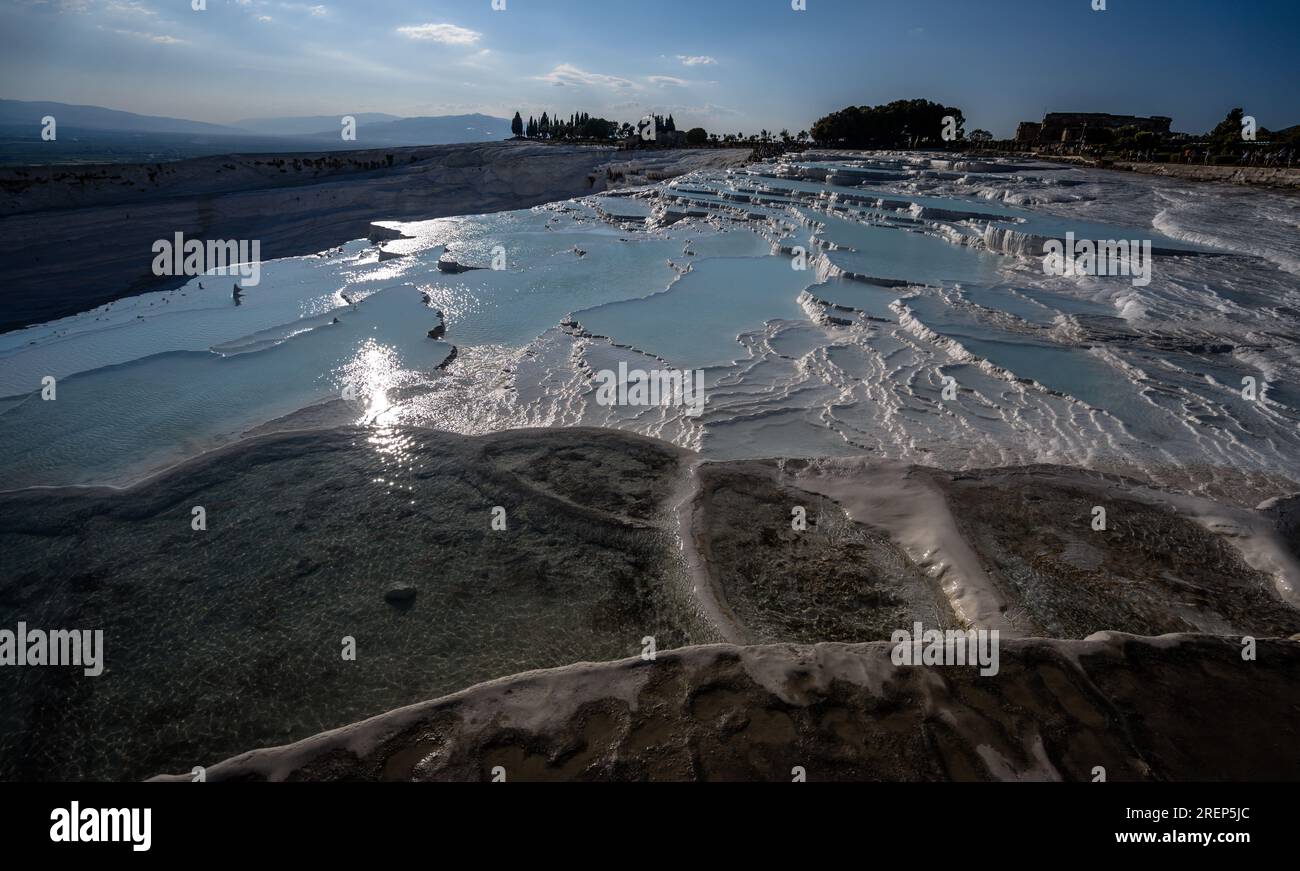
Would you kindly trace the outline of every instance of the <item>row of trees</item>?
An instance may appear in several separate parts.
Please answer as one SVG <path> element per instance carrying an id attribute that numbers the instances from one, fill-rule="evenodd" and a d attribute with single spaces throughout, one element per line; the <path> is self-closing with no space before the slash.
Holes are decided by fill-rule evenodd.
<path id="1" fill-rule="evenodd" d="M 1203 134 L 1161 133 L 1129 125 L 1111 129 L 1102 127 L 1088 128 L 1084 137 L 1066 142 L 1034 143 L 1034 151 L 1056 154 L 1076 154 L 1104 160 L 1133 160 L 1143 162 L 1200 163 L 1227 165 L 1293 166 L 1300 161 L 1300 124 L 1279 131 L 1256 126 L 1239 106 L 1230 110 L 1213 129 Z M 996 150 L 1015 151 L 1025 147 L 1023 143 L 1005 140 L 991 144 Z"/>
<path id="2" fill-rule="evenodd" d="M 1206 134 L 1191 137 L 1177 135 L 1163 136 L 1130 126 L 1122 127 L 1104 136 L 1089 135 L 1089 145 L 1100 151 L 1102 155 L 1137 160 L 1249 165 L 1292 166 L 1300 152 L 1300 125 L 1275 132 L 1249 123 L 1242 108 L 1237 107 L 1230 110 L 1222 121 Z"/>
<path id="3" fill-rule="evenodd" d="M 923 99 L 899 100 L 877 106 L 851 106 L 818 119 L 810 128 L 793 135 L 786 129 L 776 132 L 710 134 L 701 127 L 690 128 L 683 137 L 688 145 L 751 145 L 777 143 L 789 146 L 815 142 L 822 145 L 855 148 L 900 148 L 933 146 L 954 142 L 986 143 L 994 139 L 988 131 L 978 129 L 965 135 L 963 110 Z M 648 119 L 632 123 L 612 121 L 582 112 L 572 113 L 567 120 L 546 112 L 525 122 L 518 111 L 512 121 L 512 133 L 517 137 L 547 140 L 610 140 L 638 137 L 649 139 L 644 130 Z M 1212 154 L 1231 154 L 1242 145 L 1243 110 L 1235 107 L 1212 132 L 1193 141 Z M 1164 145 L 1157 134 L 1132 128 L 1089 131 L 1090 143 L 1124 150 L 1147 150 Z M 655 140 L 676 140 L 677 127 L 673 115 L 654 115 Z M 1259 139 L 1290 147 L 1300 144 L 1300 134 L 1295 127 L 1274 134 L 1261 128 Z"/>
<path id="4" fill-rule="evenodd" d="M 787 128 L 777 132 L 763 129 L 757 134 L 746 135 L 742 132 L 724 134 L 720 137 L 714 135 L 712 140 L 726 143 L 747 144 L 779 142 L 786 145 L 807 143 L 811 141 L 811 136 L 807 130 L 802 130 L 795 134 L 791 134 Z"/>
<path id="5" fill-rule="evenodd" d="M 617 138 L 626 138 L 639 132 L 638 126 L 625 122 L 621 123 L 590 115 L 585 112 L 574 112 L 566 122 L 562 117 L 543 112 L 540 118 L 529 117 L 526 123 L 520 113 L 516 112 L 511 124 L 513 136 L 531 139 L 556 140 L 609 140 Z M 675 120 L 671 114 L 666 117 L 655 115 L 656 134 L 676 131 Z"/>
<path id="6" fill-rule="evenodd" d="M 1240 148 L 1244 142 L 1243 132 L 1246 128 L 1245 121 L 1246 116 L 1242 107 L 1235 107 L 1230 110 L 1222 121 L 1205 137 L 1211 150 L 1216 153 L 1223 154 L 1232 153 Z M 1300 147 L 1300 124 L 1280 130 L 1273 130 L 1263 127 L 1259 127 L 1253 131 L 1255 137 L 1251 141 L 1293 149 Z"/>
<path id="7" fill-rule="evenodd" d="M 586 139 L 615 139 L 642 135 L 644 119 L 636 124 L 615 122 L 593 117 L 584 112 L 573 113 L 567 121 L 543 112 L 540 118 L 529 117 L 525 122 L 520 112 L 516 112 L 511 124 L 513 135 L 520 138 L 555 140 Z M 806 129 L 793 134 L 786 128 L 778 132 L 762 129 L 758 134 L 735 133 L 711 134 L 701 127 L 695 127 L 685 131 L 685 142 L 690 145 L 748 145 L 779 142 L 787 145 L 810 143 L 813 137 Z M 655 126 L 655 139 L 661 139 L 665 133 L 675 133 L 678 129 L 673 115 L 653 115 Z"/>
<path id="8" fill-rule="evenodd" d="M 757 134 L 734 133 L 711 134 L 699 126 L 685 132 L 686 145 L 752 145 L 778 143 L 788 146 L 812 143 L 853 148 L 892 148 L 930 146 L 955 141 L 985 142 L 993 137 L 985 130 L 974 130 L 967 139 L 963 129 L 965 118 L 960 109 L 921 99 L 895 101 L 882 105 L 849 107 L 821 118 L 809 129 L 793 134 L 786 128 L 777 132 L 764 129 Z M 512 132 L 516 137 L 547 140 L 610 140 L 640 136 L 645 139 L 643 128 L 649 122 L 644 119 L 635 124 L 594 117 L 585 112 L 575 112 L 566 120 L 544 111 L 540 118 L 529 117 L 526 122 L 517 111 L 512 121 Z M 655 139 L 660 140 L 677 131 L 675 119 L 670 115 L 654 115 Z"/>
<path id="9" fill-rule="evenodd" d="M 609 140 L 634 137 L 649 138 L 643 134 L 650 119 L 641 119 L 636 124 L 625 122 L 621 123 L 591 116 L 585 112 L 575 112 L 566 120 L 544 111 L 540 118 L 530 117 L 525 121 L 520 112 L 515 112 L 511 125 L 513 135 L 520 138 L 550 140 Z M 711 134 L 702 127 L 694 127 L 683 132 L 685 143 L 692 146 L 758 144 L 779 141 L 786 144 L 810 142 L 811 136 L 805 129 L 794 135 L 784 129 L 777 133 L 763 129 L 760 133 L 747 135 L 743 132 L 720 134 Z M 651 115 L 655 128 L 654 140 L 659 141 L 676 138 L 665 134 L 679 133 L 674 115 Z"/>

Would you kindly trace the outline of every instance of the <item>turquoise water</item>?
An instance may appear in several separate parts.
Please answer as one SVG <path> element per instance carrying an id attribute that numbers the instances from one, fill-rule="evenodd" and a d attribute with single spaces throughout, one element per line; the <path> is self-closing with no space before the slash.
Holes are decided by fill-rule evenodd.
<path id="1" fill-rule="evenodd" d="M 302 408 L 334 399 L 352 382 L 356 395 L 335 411 L 351 422 L 409 422 L 472 431 L 579 423 L 635 429 L 719 456 L 869 452 L 949 465 L 1022 461 L 1225 464 L 1276 474 L 1293 467 L 1300 446 L 1296 342 L 1300 287 L 1286 254 L 1259 248 L 1281 231 L 1216 221 L 1210 188 L 1194 197 L 1150 179 L 1102 180 L 1083 170 L 1025 168 L 1008 174 L 935 172 L 925 159 L 903 155 L 875 160 L 810 160 L 804 166 L 886 172 L 856 185 L 772 177 L 799 167 L 699 173 L 626 196 L 601 195 L 521 211 L 395 224 L 407 237 L 375 245 L 359 239 L 322 254 L 263 263 L 262 281 L 234 305 L 227 278 L 206 275 L 176 290 L 133 297 L 69 318 L 0 336 L 0 469 L 7 486 L 124 481 L 221 444 Z M 1157 256 L 1151 285 L 1137 288 L 1126 277 L 1045 277 L 1039 259 L 988 250 L 980 240 L 989 225 L 1019 234 L 1138 239 L 1191 255 L 1212 250 L 1229 256 Z M 709 369 L 710 399 L 703 417 L 688 421 L 669 408 L 649 414 L 595 406 L 592 373 L 618 360 L 634 366 Z M 935 385 L 951 372 L 969 380 L 986 406 L 942 406 Z M 1068 198 L 1034 209 L 1001 201 L 1030 201 L 1048 184 L 1069 177 Z M 1266 403 L 1241 401 L 1240 382 L 1246 375 L 1267 382 Z M 708 205 L 708 216 L 664 222 L 665 209 L 682 214 L 681 198 Z M 799 300 L 804 291 L 837 307 L 815 322 Z M 780 247 L 808 250 L 807 269 L 797 269 Z M 39 399 L 45 377 L 57 378 L 57 401 Z M 439 259 L 479 268 L 457 273 L 439 270 Z M 1009 374 L 971 367 L 970 354 Z M 1289 220 L 1281 206 L 1259 220 Z M 901 298 L 912 316 L 904 322 L 893 302 Z M 837 277 L 848 272 L 896 286 Z M 437 341 L 426 335 L 441 321 L 446 333 Z M 852 202 L 838 212 L 828 197 Z"/>
<path id="2" fill-rule="evenodd" d="M 168 351 L 61 379 L 54 402 L 31 396 L 2 415 L 10 483 L 93 483 L 114 479 L 125 471 L 147 469 L 160 462 L 177 461 L 204 447 L 315 402 L 342 397 L 347 386 L 351 422 L 375 421 L 388 409 L 387 393 L 427 377 L 448 355 L 451 345 L 425 336 L 435 321 L 413 287 L 394 287 L 338 312 L 338 323 L 324 323 L 260 350 L 222 355 L 204 351 Z"/>
<path id="3" fill-rule="evenodd" d="M 618 302 L 577 312 L 575 316 L 588 329 L 664 358 L 676 368 L 694 368 L 727 363 L 741 355 L 735 338 L 743 331 L 759 329 L 773 319 L 803 319 L 804 313 L 795 300 L 808 281 L 806 274 L 792 270 L 786 258 L 764 257 L 760 258 L 719 258 L 703 261 L 664 292 L 641 299 Z"/>

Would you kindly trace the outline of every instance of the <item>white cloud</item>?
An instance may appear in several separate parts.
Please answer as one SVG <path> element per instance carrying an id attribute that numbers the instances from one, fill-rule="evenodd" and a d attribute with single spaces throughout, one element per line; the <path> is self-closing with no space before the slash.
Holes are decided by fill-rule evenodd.
<path id="1" fill-rule="evenodd" d="M 587 86 L 624 89 L 637 87 L 630 79 L 585 71 L 570 64 L 559 64 L 550 73 L 534 78 L 559 86 Z"/>
<path id="2" fill-rule="evenodd" d="M 92 8 L 91 0 L 24 0 L 25 5 L 40 7 L 52 6 L 57 13 L 85 14 L 90 12 Z"/>
<path id="3" fill-rule="evenodd" d="M 282 2 L 279 7 L 296 12 L 306 12 L 315 17 L 322 17 L 328 15 L 328 10 L 326 6 L 322 5 L 310 5 L 302 3 L 296 3 Z"/>
<path id="4" fill-rule="evenodd" d="M 717 63 L 716 59 L 710 56 L 693 56 L 677 55 L 677 59 L 684 65 L 688 66 L 705 65 L 712 65 Z"/>
<path id="5" fill-rule="evenodd" d="M 677 77 L 657 75 L 652 75 L 647 78 L 651 83 L 663 86 L 675 86 L 680 87 L 688 85 L 688 81 Z"/>
<path id="6" fill-rule="evenodd" d="M 437 42 L 449 45 L 473 45 L 482 37 L 481 33 L 455 25 L 446 23 L 428 23 L 424 24 L 404 26 L 397 28 L 398 32 L 410 39 Z"/>
<path id="7" fill-rule="evenodd" d="M 137 0 L 114 0 L 105 5 L 104 9 L 108 14 L 125 15 L 136 15 L 148 17 L 156 16 L 157 12 L 145 6 Z"/>
<path id="8" fill-rule="evenodd" d="M 137 31 L 121 29 L 114 29 L 114 32 L 121 35 L 165 45 L 183 44 L 188 41 L 163 34 L 154 34 Z"/>

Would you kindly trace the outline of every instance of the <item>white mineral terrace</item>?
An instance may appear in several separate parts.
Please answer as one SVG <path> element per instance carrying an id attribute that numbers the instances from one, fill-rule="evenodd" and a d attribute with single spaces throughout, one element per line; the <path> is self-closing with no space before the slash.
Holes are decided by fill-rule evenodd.
<path id="1" fill-rule="evenodd" d="M 776 163 L 698 172 L 648 186 L 510 212 L 378 225 L 373 235 L 315 255 L 263 262 L 260 282 L 232 300 L 233 277 L 203 275 L 174 290 L 128 298 L 75 316 L 0 336 L 0 467 L 6 487 L 126 482 L 259 429 L 341 423 L 411 424 L 473 434 L 524 426 L 604 425 L 664 438 L 713 458 L 861 455 L 955 469 L 1045 461 L 1132 474 L 1166 485 L 1245 500 L 1294 487 L 1300 449 L 1300 263 L 1292 198 L 1170 180 L 1035 163 L 941 161 L 914 154 L 804 154 Z M 698 418 L 679 406 L 611 406 L 596 402 L 594 372 L 631 369 L 703 369 L 708 403 Z M 1140 286 L 1127 276 L 1045 275 L 1042 243 L 1067 235 L 1090 240 L 1149 240 L 1154 254 L 1150 284 Z M 57 402 L 41 400 L 45 376 L 57 378 Z M 1257 489 L 1232 483 L 1240 478 L 1271 482 Z"/>

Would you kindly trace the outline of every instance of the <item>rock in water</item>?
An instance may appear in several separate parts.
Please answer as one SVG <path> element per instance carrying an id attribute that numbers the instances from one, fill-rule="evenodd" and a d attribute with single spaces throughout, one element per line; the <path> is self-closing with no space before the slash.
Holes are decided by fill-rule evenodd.
<path id="1" fill-rule="evenodd" d="M 385 600 L 393 604 L 408 604 L 414 600 L 418 592 L 418 588 L 412 585 L 404 585 L 391 588 L 385 594 Z"/>
<path id="2" fill-rule="evenodd" d="M 452 274 L 458 274 L 468 271 L 481 269 L 484 267 L 471 266 L 459 263 L 452 259 L 445 256 L 437 261 L 436 266 L 439 271 Z"/>

